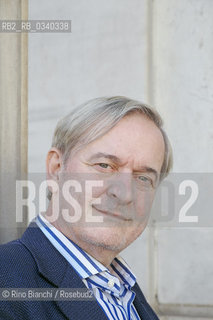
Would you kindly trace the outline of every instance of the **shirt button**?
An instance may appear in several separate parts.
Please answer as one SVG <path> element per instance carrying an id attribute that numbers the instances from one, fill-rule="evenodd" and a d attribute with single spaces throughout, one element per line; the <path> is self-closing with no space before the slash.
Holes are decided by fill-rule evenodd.
<path id="1" fill-rule="evenodd" d="M 114 280 L 110 279 L 108 282 L 108 287 L 112 288 L 114 285 Z"/>

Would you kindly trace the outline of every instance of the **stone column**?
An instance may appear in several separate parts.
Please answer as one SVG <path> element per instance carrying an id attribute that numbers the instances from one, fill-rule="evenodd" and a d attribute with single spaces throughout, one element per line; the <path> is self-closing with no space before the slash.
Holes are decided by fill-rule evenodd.
<path id="1" fill-rule="evenodd" d="M 212 145 L 213 129 L 213 32 L 213 2 L 209 0 L 152 0 L 150 4 L 150 41 L 151 49 L 150 74 L 150 100 L 152 104 L 156 105 L 162 115 L 173 146 L 174 154 L 174 170 L 179 178 L 181 172 L 188 174 L 193 173 L 196 178 L 199 172 L 204 181 L 211 176 L 204 173 L 212 172 L 213 164 L 213 149 Z M 152 304 L 165 319 L 170 319 L 196 318 L 201 319 L 206 318 L 213 319 L 213 286 L 212 277 L 213 259 L 211 254 L 213 242 L 212 225 L 203 227 L 198 224 L 190 228 L 186 224 L 174 226 L 176 227 L 161 228 L 154 226 L 150 230 L 149 246 L 150 252 L 150 300 Z M 196 205 L 190 209 L 189 215 L 199 214 L 200 219 L 207 210 L 213 211 L 203 202 L 199 212 L 195 211 Z M 210 191 L 199 188 L 199 196 Z"/>
<path id="2" fill-rule="evenodd" d="M 26 211 L 24 214 L 23 223 L 18 227 L 16 220 L 16 179 L 26 178 L 27 172 L 27 144 L 28 140 L 27 121 L 27 96 L 28 42 L 27 33 L 12 33 L 0 32 L 0 43 L 1 47 L 0 56 L 0 160 L 0 244 L 18 237 L 22 231 L 20 227 L 24 227 L 26 223 Z M 0 0 L 0 20 L 26 20 L 28 17 L 28 0 Z"/>

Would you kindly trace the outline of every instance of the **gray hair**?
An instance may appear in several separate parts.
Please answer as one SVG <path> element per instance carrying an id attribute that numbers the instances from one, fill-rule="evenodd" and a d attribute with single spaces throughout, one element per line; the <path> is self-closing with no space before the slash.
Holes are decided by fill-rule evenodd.
<path id="1" fill-rule="evenodd" d="M 136 112 L 142 114 L 155 123 L 162 133 L 165 145 L 165 149 L 164 160 L 161 168 L 160 181 L 166 177 L 171 169 L 173 161 L 172 158 L 172 149 L 168 138 L 163 128 L 163 122 L 161 117 L 158 112 L 151 107 L 141 102 L 121 96 L 116 96 L 112 97 L 103 97 L 90 100 L 71 111 L 69 114 L 59 121 L 55 130 L 52 143 L 52 147 L 56 147 L 63 155 L 64 164 L 69 157 L 71 152 L 81 148 L 91 142 L 102 136 L 115 126 L 122 118 L 131 113 L 135 113 Z"/>
<path id="2" fill-rule="evenodd" d="M 163 123 L 162 119 L 156 110 L 145 104 L 128 98 L 123 96 L 115 96 L 111 97 L 102 97 L 90 100 L 76 108 L 65 117 L 59 121 L 55 130 L 52 143 L 52 147 L 55 147 L 62 152 L 64 164 L 70 156 L 70 153 L 79 149 L 91 142 L 102 136 L 117 124 L 122 118 L 131 113 L 135 113 L 136 112 L 142 114 L 155 123 L 162 133 L 165 145 L 165 149 L 164 160 L 161 168 L 160 181 L 167 176 L 172 166 L 173 161 L 172 158 L 172 149 L 168 138 L 162 127 Z"/>
<path id="3" fill-rule="evenodd" d="M 144 103 L 121 96 L 115 96 L 113 97 L 103 97 L 90 100 L 76 108 L 58 122 L 53 137 L 52 146 L 60 150 L 63 156 L 63 164 L 65 164 L 71 153 L 73 153 L 80 149 L 84 146 L 102 136 L 115 126 L 122 118 L 132 113 L 138 113 L 142 114 L 149 119 L 154 122 L 161 132 L 162 133 L 165 145 L 165 150 L 163 163 L 161 169 L 159 181 L 162 181 L 169 173 L 172 167 L 173 162 L 172 149 L 167 135 L 163 129 L 163 122 L 161 117 L 158 112 L 151 107 Z M 50 201 L 52 194 L 50 190 L 47 196 Z"/>

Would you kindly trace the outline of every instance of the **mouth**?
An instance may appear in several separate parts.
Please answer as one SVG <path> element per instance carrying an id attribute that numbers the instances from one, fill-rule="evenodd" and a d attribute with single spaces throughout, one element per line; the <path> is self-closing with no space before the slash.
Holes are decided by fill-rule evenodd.
<path id="1" fill-rule="evenodd" d="M 129 222 L 133 220 L 129 218 L 127 218 L 125 217 L 120 214 L 115 212 L 111 212 L 100 209 L 99 209 L 93 205 L 92 204 L 92 208 L 93 208 L 99 212 L 107 216 L 112 217 L 121 221 L 125 221 Z"/>

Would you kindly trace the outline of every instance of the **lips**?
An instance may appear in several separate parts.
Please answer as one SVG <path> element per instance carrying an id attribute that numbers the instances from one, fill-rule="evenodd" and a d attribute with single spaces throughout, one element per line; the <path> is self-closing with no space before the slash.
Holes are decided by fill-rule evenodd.
<path id="1" fill-rule="evenodd" d="M 115 212 L 111 212 L 109 211 L 103 210 L 94 206 L 93 204 L 92 207 L 93 208 L 105 215 L 108 216 L 115 218 L 122 221 L 131 221 L 132 219 L 124 217 L 124 216 L 120 214 Z"/>

